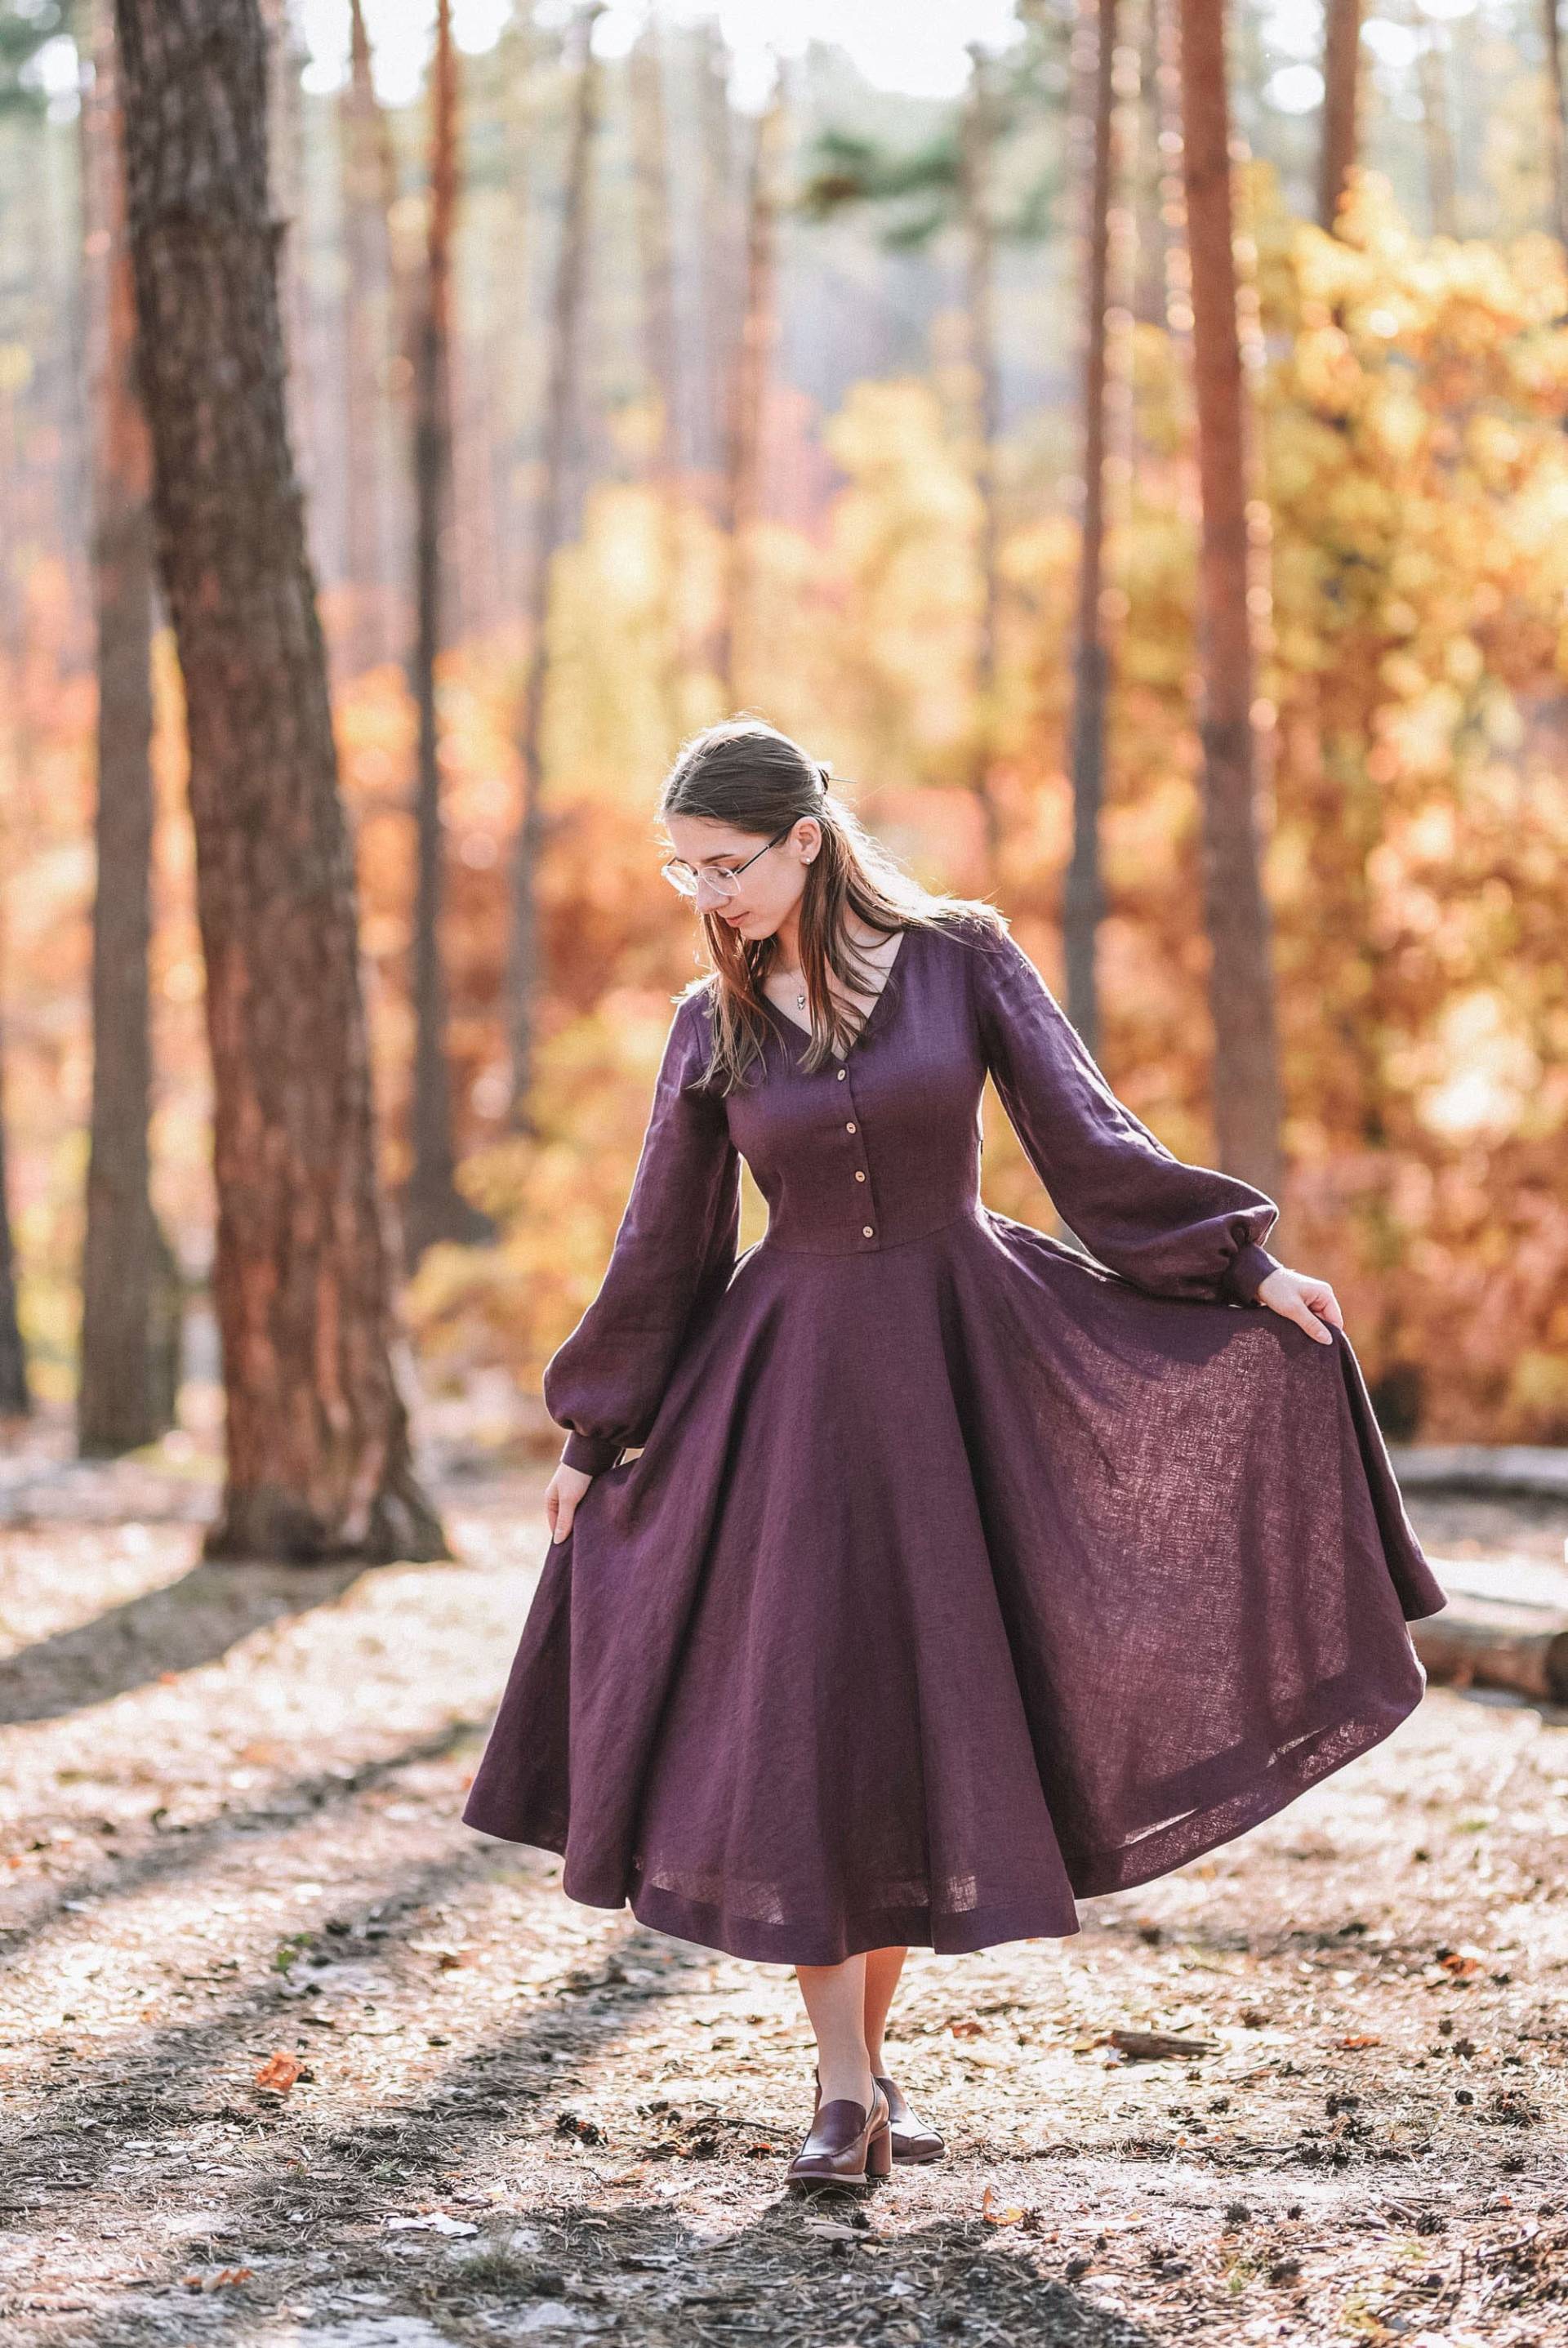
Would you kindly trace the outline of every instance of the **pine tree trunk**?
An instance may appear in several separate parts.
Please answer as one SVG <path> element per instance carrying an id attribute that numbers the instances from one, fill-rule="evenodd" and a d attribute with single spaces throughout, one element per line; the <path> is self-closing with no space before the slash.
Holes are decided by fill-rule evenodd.
<path id="1" fill-rule="evenodd" d="M 1328 233 L 1335 232 L 1340 206 L 1358 156 L 1358 114 L 1362 0 L 1326 0 L 1324 72 L 1325 91 L 1319 165 L 1318 224 Z"/>
<path id="2" fill-rule="evenodd" d="M 1429 22 L 1424 25 L 1417 57 L 1418 77 L 1427 167 L 1430 225 L 1433 235 L 1459 236 L 1457 176 L 1448 86 L 1446 34 Z"/>
<path id="3" fill-rule="evenodd" d="M 344 376 L 346 440 L 345 473 L 345 560 L 351 610 L 344 653 L 350 675 L 377 665 L 387 657 L 387 523 L 385 468 L 387 369 L 393 354 L 390 254 L 382 152 L 384 127 L 372 77 L 372 59 L 360 0 L 350 0 L 351 74 L 340 103 L 344 257 L 346 273 Z"/>
<path id="4" fill-rule="evenodd" d="M 767 405 L 778 331 L 777 263 L 779 161 L 788 124 L 782 83 L 756 125 L 748 187 L 744 310 L 731 377 L 726 498 L 728 557 L 718 649 L 718 673 L 728 709 L 739 708 L 747 698 L 756 614 L 755 539 L 763 507 L 763 459 Z"/>
<path id="5" fill-rule="evenodd" d="M 707 395 L 702 413 L 702 460 L 720 480 L 721 522 L 728 521 L 727 469 L 728 458 L 735 360 L 744 310 L 743 215 L 735 150 L 735 118 L 727 90 L 729 58 L 720 30 L 711 20 L 703 20 L 694 30 L 697 64 L 696 110 L 700 126 L 703 207 L 702 279 Z"/>
<path id="6" fill-rule="evenodd" d="M 228 1447 L 223 1513 L 206 1542 L 209 1556 L 235 1559 L 428 1558 L 446 1553 L 440 1526 L 413 1472 L 381 1200 L 358 957 L 356 879 L 337 779 L 324 646 L 286 421 L 277 276 L 279 230 L 268 201 L 265 43 L 258 0 L 116 0 L 144 407 L 151 431 L 158 557 L 185 681 L 197 884 L 215 1097 L 216 1309 L 222 1339 Z"/>
<path id="7" fill-rule="evenodd" d="M 1546 127 L 1553 228 L 1560 242 L 1568 251 L 1568 92 L 1565 88 L 1558 0 L 1542 0 L 1547 68 L 1548 97 Z"/>
<path id="8" fill-rule="evenodd" d="M 649 396 L 657 408 L 649 474 L 658 506 L 660 585 L 659 690 L 672 752 L 682 728 L 681 547 L 678 492 L 679 362 L 662 52 L 656 21 L 651 21 L 631 58 L 635 194 L 643 299 L 645 361 Z"/>
<path id="9" fill-rule="evenodd" d="M 511 1059 L 511 1122 L 516 1130 L 529 1128 L 537 998 L 542 977 L 537 896 L 538 867 L 545 835 L 543 792 L 543 723 L 550 669 L 549 628 L 553 567 L 567 530 L 568 452 L 578 402 L 581 334 L 590 221 L 593 150 L 600 107 L 601 72 L 593 47 L 593 23 L 600 10 L 593 7 L 580 22 L 581 52 L 568 156 L 562 223 L 551 304 L 551 341 L 539 509 L 528 606 L 528 659 L 520 714 L 519 742 L 523 798 L 515 854 L 511 935 L 508 973 Z"/>
<path id="10" fill-rule="evenodd" d="M 94 436 L 94 592 L 98 628 L 96 870 L 92 923 L 92 1075 L 77 1438 L 83 1457 L 116 1456 L 152 1441 L 169 1426 L 172 1381 L 154 1360 L 168 1255 L 155 1227 L 150 1188 L 151 866 L 154 815 L 150 654 L 153 609 L 150 449 L 135 380 L 135 301 L 124 221 L 124 174 L 114 46 L 107 0 L 99 0 L 92 82 L 80 119 L 94 350 L 90 370 Z"/>
<path id="11" fill-rule="evenodd" d="M 1001 846 L 999 818 L 990 783 L 996 733 L 996 700 L 999 665 L 1000 540 L 997 469 L 1000 406 L 995 315 L 995 239 L 991 194 L 995 123 L 988 58 L 977 45 L 970 48 L 971 79 L 960 132 L 960 200 L 965 256 L 965 308 L 973 395 L 973 466 L 979 516 L 975 550 L 980 601 L 973 671 L 974 742 L 971 785 L 981 812 L 988 870 L 994 870 Z"/>
<path id="12" fill-rule="evenodd" d="M 1212 952 L 1210 991 L 1216 1048 L 1213 1096 L 1220 1166 L 1274 1193 L 1281 1179 L 1281 1107 L 1269 917 L 1262 885 L 1249 559 L 1247 408 L 1238 331 L 1223 0 L 1181 0 L 1183 163 L 1190 252 L 1202 527 L 1199 606 L 1202 696 L 1203 907 Z"/>
<path id="13" fill-rule="evenodd" d="M 445 857 L 435 671 L 450 580 L 441 544 L 453 510 L 451 351 L 451 267 L 458 191 L 458 66 L 451 28 L 450 0 L 438 0 L 432 93 L 426 282 L 415 335 L 414 432 L 416 640 L 410 666 L 418 731 L 416 794 L 416 897 L 413 938 L 414 1063 L 410 1115 L 412 1169 L 404 1205 L 405 1242 L 411 1265 L 438 1240 L 477 1241 L 491 1234 L 491 1227 L 456 1189 L 445 983 L 440 941 Z"/>
<path id="14" fill-rule="evenodd" d="M 20 1334 L 13 1231 L 10 1210 L 4 1089 L 5 1058 L 4 1032 L 0 1028 L 0 1418 L 27 1416 L 32 1407 L 25 1347 Z"/>
<path id="15" fill-rule="evenodd" d="M 1103 615 L 1108 370 L 1107 360 L 1115 95 L 1113 78 L 1119 0 L 1090 0 L 1096 29 L 1091 105 L 1091 153 L 1085 239 L 1083 413 L 1083 484 L 1072 723 L 1073 850 L 1064 897 L 1064 942 L 1068 1014 L 1092 1054 L 1100 1047 L 1096 952 L 1099 929 L 1106 910 L 1100 859 L 1100 822 L 1104 791 L 1109 665 Z"/>

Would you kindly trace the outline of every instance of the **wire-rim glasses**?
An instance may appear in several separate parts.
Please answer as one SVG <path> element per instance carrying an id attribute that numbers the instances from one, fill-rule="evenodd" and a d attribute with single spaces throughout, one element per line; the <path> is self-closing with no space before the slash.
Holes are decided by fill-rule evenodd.
<path id="1" fill-rule="evenodd" d="M 660 868 L 663 875 L 678 892 L 691 900 L 696 900 L 701 883 L 706 882 L 720 902 L 728 901 L 738 892 L 739 876 L 763 854 L 780 843 L 793 828 L 791 822 L 740 864 L 732 868 L 694 867 L 679 857 L 669 858 Z"/>

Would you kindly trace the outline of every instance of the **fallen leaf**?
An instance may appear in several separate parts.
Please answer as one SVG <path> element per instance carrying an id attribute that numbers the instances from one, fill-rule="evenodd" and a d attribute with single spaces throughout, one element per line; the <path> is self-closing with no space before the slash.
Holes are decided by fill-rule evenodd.
<path id="1" fill-rule="evenodd" d="M 1438 1960 L 1443 1970 L 1455 1977 L 1465 1977 L 1480 1970 L 1480 1962 L 1478 1958 L 1450 1950 Z"/>
<path id="2" fill-rule="evenodd" d="M 1355 2050 L 1379 2046 L 1382 2043 L 1380 2037 L 1370 2034 L 1350 2034 L 1338 2038 L 1335 2043 L 1341 2049 Z"/>
<path id="3" fill-rule="evenodd" d="M 803 2221 L 802 2230 L 827 2239 L 853 2241 L 859 2238 L 856 2229 L 830 2219 L 809 2218 Z"/>
<path id="4" fill-rule="evenodd" d="M 994 2188 L 988 2185 L 984 2191 L 982 2205 L 982 2216 L 985 2222 L 1001 2227 L 1019 2223 L 1026 2214 L 1023 2209 L 1016 2206 L 1002 2207 L 997 2204 Z"/>
<path id="5" fill-rule="evenodd" d="M 449 2239 L 476 2236 L 480 2229 L 473 2223 L 454 2219 L 441 2212 L 414 2217 L 395 2216 L 384 2220 L 388 2230 L 427 2230 Z"/>
<path id="6" fill-rule="evenodd" d="M 959 2020 L 949 2024 L 949 2034 L 956 2038 L 967 2039 L 979 2037 L 984 2034 L 983 2026 L 977 2020 Z"/>
<path id="7" fill-rule="evenodd" d="M 295 2056 L 281 2050 L 269 2057 L 255 2072 L 254 2080 L 257 2086 L 284 2095 L 287 2094 L 302 2075 L 303 2065 Z"/>

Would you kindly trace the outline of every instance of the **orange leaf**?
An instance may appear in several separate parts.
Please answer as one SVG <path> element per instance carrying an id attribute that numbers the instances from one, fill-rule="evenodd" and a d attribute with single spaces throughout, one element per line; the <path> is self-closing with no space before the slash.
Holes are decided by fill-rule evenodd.
<path id="1" fill-rule="evenodd" d="M 1334 2043 L 1342 2049 L 1351 2050 L 1379 2046 L 1382 2043 L 1380 2037 L 1370 2034 L 1350 2034 L 1340 2037 Z"/>
<path id="2" fill-rule="evenodd" d="M 956 2038 L 976 2038 L 983 2035 L 983 2026 L 979 2022 L 973 2020 L 959 2020 L 949 2024 L 949 2034 Z"/>
<path id="3" fill-rule="evenodd" d="M 286 2095 L 300 2076 L 303 2066 L 299 2060 L 291 2054 L 280 2051 L 268 2058 L 254 2073 L 255 2084 L 260 2087 Z"/>
<path id="4" fill-rule="evenodd" d="M 1002 2208 L 997 2205 L 994 2188 L 988 2185 L 984 2191 L 982 2205 L 982 2215 L 985 2221 L 994 2225 L 1012 2225 L 1021 2222 L 1026 2213 L 1022 2208 L 1012 2206 Z"/>

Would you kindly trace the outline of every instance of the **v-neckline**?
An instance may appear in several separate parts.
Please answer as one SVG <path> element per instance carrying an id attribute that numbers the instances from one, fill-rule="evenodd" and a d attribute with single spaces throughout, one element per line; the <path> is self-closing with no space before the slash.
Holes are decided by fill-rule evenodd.
<path id="1" fill-rule="evenodd" d="M 884 981 L 844 1054 L 830 1056 L 844 1066 L 853 1052 L 859 1048 L 882 1009 L 897 979 L 909 950 L 910 941 L 919 924 L 910 923 L 902 928 L 899 946 L 886 967 Z M 811 1033 L 809 1027 L 785 1012 L 764 993 L 758 998 L 779 1024 L 809 1044 Z"/>

